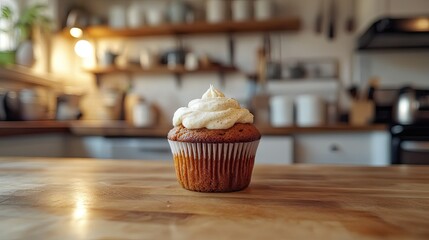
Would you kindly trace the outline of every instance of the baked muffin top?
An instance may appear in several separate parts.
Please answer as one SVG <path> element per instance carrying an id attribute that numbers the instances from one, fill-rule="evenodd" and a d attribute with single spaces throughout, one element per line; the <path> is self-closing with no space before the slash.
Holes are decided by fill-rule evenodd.
<path id="1" fill-rule="evenodd" d="M 175 127 L 169 131 L 168 135 L 168 139 L 174 141 L 184 142 L 199 143 L 226 143 L 249 142 L 261 139 L 261 135 L 257 129 L 253 124 L 244 123 L 235 123 L 231 128 L 227 129 L 209 129 L 205 128 L 195 129 L 188 129 L 181 125 Z"/>

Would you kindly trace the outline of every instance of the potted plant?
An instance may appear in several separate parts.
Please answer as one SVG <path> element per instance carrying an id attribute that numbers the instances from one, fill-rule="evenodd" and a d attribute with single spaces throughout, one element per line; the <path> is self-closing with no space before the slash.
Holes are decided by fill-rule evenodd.
<path id="1" fill-rule="evenodd" d="M 0 28 L 0 40 L 1 38 L 0 47 L 0 66 L 3 65 L 13 64 L 15 61 L 15 55 L 17 44 L 16 38 L 17 36 L 14 26 L 13 20 L 13 16 L 11 8 L 7 6 L 1 6 L 0 19 L 2 28 Z"/>
<path id="2" fill-rule="evenodd" d="M 9 53 L 5 63 L 0 60 L 0 64 L 12 64 L 14 63 L 30 67 L 34 64 L 33 41 L 33 34 L 35 30 L 45 30 L 49 28 L 51 20 L 42 13 L 46 9 L 46 5 L 36 4 L 23 9 L 25 10 L 17 18 L 13 15 L 17 14 L 11 10 L 11 8 L 4 4 L 1 8 L 0 20 L 2 20 L 7 23 L 3 25 L 7 26 L 0 30 L 1 32 L 6 33 L 9 39 L 9 48 L 3 53 Z M 11 59 L 13 54 L 16 59 Z"/>

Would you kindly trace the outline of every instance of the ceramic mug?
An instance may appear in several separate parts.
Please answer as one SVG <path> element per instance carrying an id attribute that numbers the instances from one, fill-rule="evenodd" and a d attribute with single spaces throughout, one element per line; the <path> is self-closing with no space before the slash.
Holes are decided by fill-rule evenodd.
<path id="1" fill-rule="evenodd" d="M 226 20 L 226 1 L 224 0 L 207 0 L 206 9 L 207 21 L 211 23 L 215 23 L 222 22 Z"/>
<path id="2" fill-rule="evenodd" d="M 162 9 L 154 8 L 153 9 L 149 9 L 146 13 L 146 21 L 148 25 L 155 26 L 164 23 L 165 19 L 164 12 L 163 13 Z"/>
<path id="3" fill-rule="evenodd" d="M 232 6 L 232 19 L 235 21 L 244 21 L 250 19 L 250 1 L 248 0 L 233 0 L 232 3 L 231 8 Z"/>
<path id="4" fill-rule="evenodd" d="M 325 104 L 324 100 L 317 96 L 313 95 L 300 95 L 295 99 L 296 109 L 296 121 L 297 125 L 302 127 L 319 126 L 325 124 Z"/>
<path id="5" fill-rule="evenodd" d="M 266 20 L 272 18 L 273 18 L 273 6 L 271 0 L 255 0 L 254 5 L 255 20 Z"/>
<path id="6" fill-rule="evenodd" d="M 100 62 L 102 66 L 106 67 L 114 65 L 116 60 L 119 55 L 111 51 L 107 51 L 105 52 L 104 52 Z"/>
<path id="7" fill-rule="evenodd" d="M 194 70 L 198 69 L 199 63 L 197 55 L 193 53 L 188 53 L 185 58 L 185 68 L 188 70 Z"/>
<path id="8" fill-rule="evenodd" d="M 172 23 L 182 23 L 190 21 L 187 19 L 191 12 L 192 12 L 192 8 L 189 4 L 182 0 L 174 0 L 173 2 L 172 0 L 168 6 L 167 10 L 169 21 Z"/>
<path id="9" fill-rule="evenodd" d="M 144 25 L 144 15 L 143 13 L 141 4 L 137 2 L 133 2 L 128 8 L 127 17 L 128 23 L 128 27 L 133 28 L 137 28 L 143 25 Z"/>
<path id="10" fill-rule="evenodd" d="M 293 118 L 294 120 L 293 112 L 293 108 L 294 104 L 293 99 L 287 96 L 281 95 L 277 95 L 279 96 L 275 96 L 271 97 L 269 102 L 270 104 L 270 122 L 273 127 L 285 127 L 293 125 Z"/>
<path id="11" fill-rule="evenodd" d="M 139 101 L 133 108 L 133 124 L 138 127 L 149 127 L 154 125 L 156 120 L 154 111 L 151 104 L 145 103 L 147 102 Z"/>
<path id="12" fill-rule="evenodd" d="M 124 6 L 118 5 L 114 5 L 110 7 L 109 11 L 109 15 L 108 22 L 110 27 L 115 28 L 122 28 L 126 27 L 127 23 L 126 18 L 126 10 Z"/>

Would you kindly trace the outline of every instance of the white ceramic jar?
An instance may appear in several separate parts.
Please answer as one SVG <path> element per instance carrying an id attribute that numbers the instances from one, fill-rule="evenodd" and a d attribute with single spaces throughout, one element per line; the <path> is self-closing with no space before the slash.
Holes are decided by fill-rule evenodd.
<path id="1" fill-rule="evenodd" d="M 273 4 L 271 0 L 255 0 L 254 3 L 254 9 L 255 19 L 258 20 L 266 20 L 274 17 L 273 14 Z"/>
<path id="2" fill-rule="evenodd" d="M 27 67 L 31 67 L 34 65 L 36 58 L 35 60 L 34 51 L 34 46 L 32 41 L 28 40 L 26 40 L 20 44 L 16 52 L 15 61 L 16 59 L 16 64 Z"/>
<path id="3" fill-rule="evenodd" d="M 133 124 L 138 127 L 149 127 L 154 125 L 156 120 L 154 111 L 151 104 L 148 103 L 144 101 L 140 100 L 133 108 Z"/>
<path id="4" fill-rule="evenodd" d="M 115 28 L 125 28 L 127 25 L 127 18 L 126 9 L 124 6 L 120 5 L 112 5 L 109 10 L 109 14 L 108 21 L 110 27 Z"/>
<path id="5" fill-rule="evenodd" d="M 227 20 L 226 17 L 227 15 L 226 0 L 207 0 L 206 7 L 206 12 L 207 22 L 214 23 L 222 22 Z"/>
<path id="6" fill-rule="evenodd" d="M 190 70 L 190 71 L 198 69 L 199 65 L 199 63 L 198 56 L 194 53 L 189 53 L 186 55 L 185 62 L 185 66 L 186 70 Z"/>
<path id="7" fill-rule="evenodd" d="M 140 52 L 140 56 L 139 58 L 141 67 L 144 69 L 149 69 L 155 66 L 156 64 L 157 59 L 155 54 L 154 54 L 149 50 L 144 50 Z"/>
<path id="8" fill-rule="evenodd" d="M 271 126 L 276 127 L 283 127 L 292 126 L 294 122 L 293 121 L 293 109 L 294 103 L 293 99 L 287 96 L 281 95 L 277 95 L 279 96 L 272 96 L 269 101 L 270 105 L 270 120 Z"/>
<path id="9" fill-rule="evenodd" d="M 144 26 L 144 15 L 142 6 L 140 2 L 134 2 L 129 5 L 127 14 L 128 26 L 128 27 L 133 28 L 137 28 L 142 26 L 143 24 Z"/>
<path id="10" fill-rule="evenodd" d="M 160 8 L 154 8 L 156 7 L 149 9 L 146 12 L 146 23 L 151 26 L 154 26 L 163 24 L 165 21 L 165 15 L 164 11 Z"/>
<path id="11" fill-rule="evenodd" d="M 231 7 L 232 13 L 232 20 L 235 21 L 242 21 L 249 20 L 251 16 L 250 11 L 250 1 L 248 0 L 233 0 L 232 3 Z"/>
<path id="12" fill-rule="evenodd" d="M 319 126 L 325 124 L 325 104 L 324 100 L 319 97 L 315 95 L 300 95 L 295 99 L 296 109 L 296 122 L 298 126 L 304 127 Z"/>

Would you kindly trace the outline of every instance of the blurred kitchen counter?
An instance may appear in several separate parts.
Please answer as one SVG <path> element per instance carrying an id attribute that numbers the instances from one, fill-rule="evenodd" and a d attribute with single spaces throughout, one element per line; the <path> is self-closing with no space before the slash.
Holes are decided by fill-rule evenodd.
<path id="1" fill-rule="evenodd" d="M 148 127 L 143 128 L 141 127 L 136 127 L 124 121 L 113 121 L 109 122 L 91 121 L 77 121 L 70 124 L 70 129 L 72 133 L 76 135 L 87 136 L 100 136 L 123 137 L 166 137 L 171 127 L 167 126 Z"/>
<path id="2" fill-rule="evenodd" d="M 173 127 L 169 126 L 150 128 L 141 128 L 133 126 L 124 122 L 89 122 L 84 121 L 80 122 L 71 122 L 71 132 L 77 135 L 88 135 L 109 136 L 152 137 L 165 137 L 168 133 L 168 131 Z M 296 127 L 274 128 L 270 126 L 256 125 L 256 126 L 260 131 L 262 135 L 289 135 L 305 133 L 324 133 L 347 132 L 383 131 L 387 131 L 388 127 L 387 125 L 383 124 L 360 126 L 353 126 L 346 124 L 338 124 L 334 125 L 330 125 L 314 127 Z"/>
<path id="3" fill-rule="evenodd" d="M 307 133 L 325 133 L 348 132 L 357 132 L 380 131 L 388 131 L 388 125 L 384 124 L 375 124 L 371 125 L 355 126 L 347 124 L 341 123 L 337 123 L 339 124 L 326 125 L 314 127 L 300 127 L 296 126 L 290 127 L 284 127 L 278 128 L 267 125 L 256 125 L 260 132 L 264 135 L 289 135 Z"/>
<path id="4" fill-rule="evenodd" d="M 0 136 L 20 135 L 24 134 L 59 133 L 70 133 L 81 136 L 101 136 L 124 137 L 165 137 L 172 126 L 167 126 L 148 128 L 141 128 L 133 126 L 123 121 L 102 122 L 100 121 L 15 121 L 11 122 L 7 121 L 0 121 Z M 358 126 L 354 126 L 346 124 L 329 125 L 314 127 L 290 127 L 276 128 L 266 125 L 256 125 L 262 134 L 274 136 L 279 135 L 290 135 L 308 133 L 326 133 L 351 132 L 388 131 L 388 125 L 382 124 Z"/>

